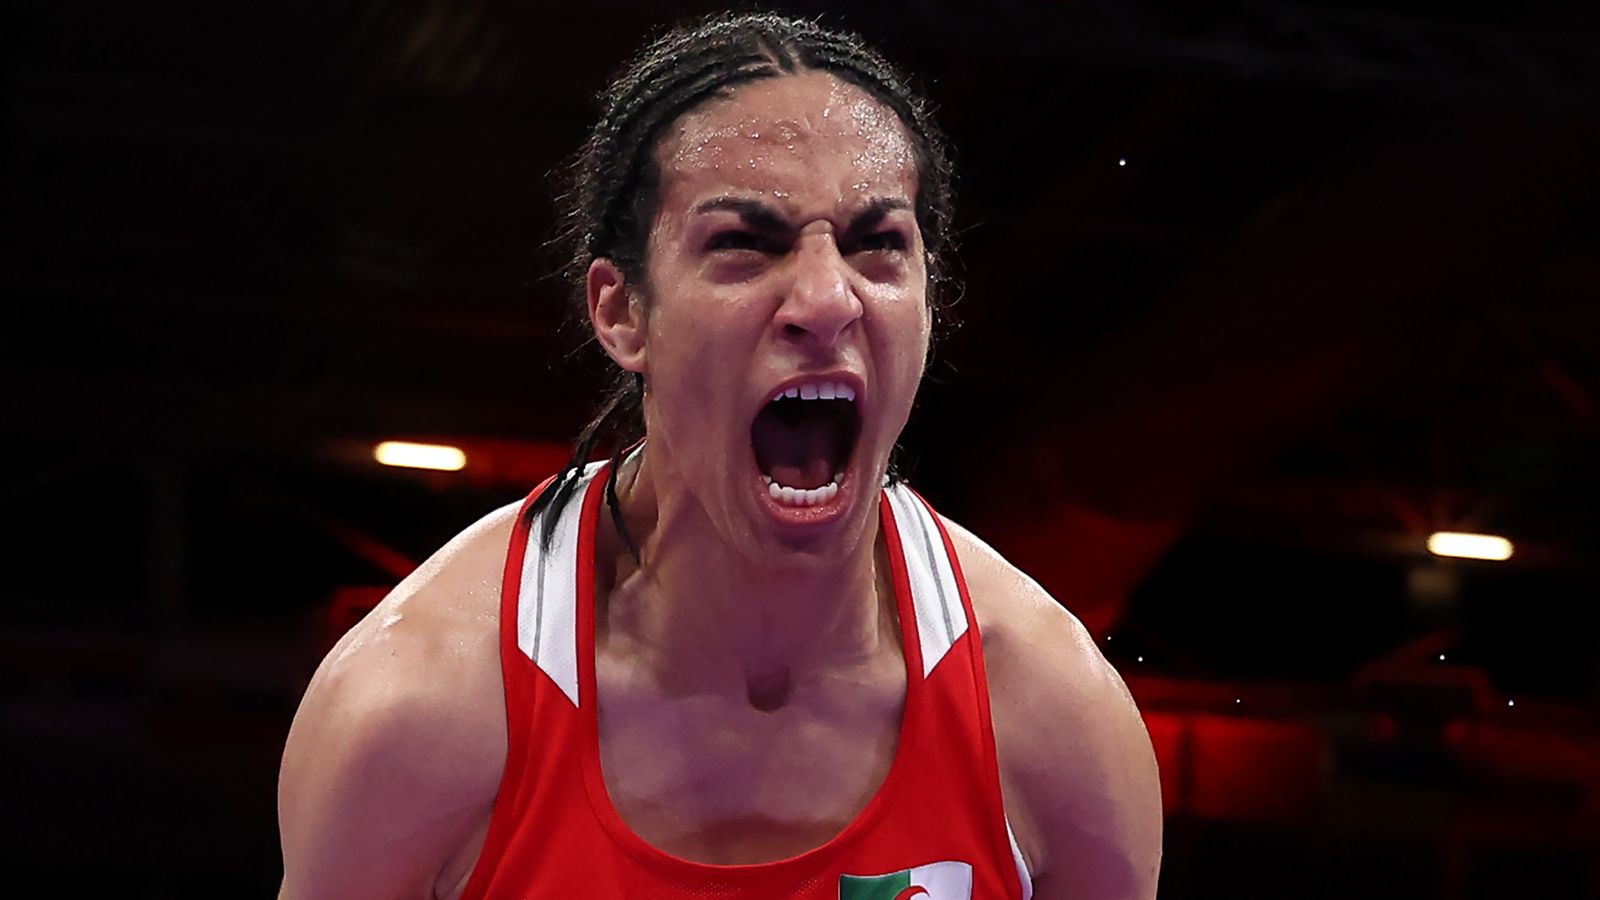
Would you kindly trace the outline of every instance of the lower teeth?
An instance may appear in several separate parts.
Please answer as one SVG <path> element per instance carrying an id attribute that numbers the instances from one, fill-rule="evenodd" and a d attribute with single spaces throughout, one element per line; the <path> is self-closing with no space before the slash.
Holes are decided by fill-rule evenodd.
<path id="1" fill-rule="evenodd" d="M 767 489 L 770 496 L 781 504 L 800 507 L 819 505 L 832 499 L 839 491 L 838 476 L 835 480 L 818 488 L 802 489 L 784 486 L 772 481 L 767 481 Z"/>

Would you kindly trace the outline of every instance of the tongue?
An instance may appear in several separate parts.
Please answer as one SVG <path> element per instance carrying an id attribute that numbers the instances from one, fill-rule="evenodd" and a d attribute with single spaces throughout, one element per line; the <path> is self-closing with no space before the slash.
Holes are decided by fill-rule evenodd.
<path id="1" fill-rule="evenodd" d="M 821 487 L 832 481 L 832 462 L 837 449 L 838 436 L 827 417 L 807 415 L 792 418 L 764 411 L 756 420 L 751 434 L 758 464 L 764 472 L 780 485 L 804 489 Z"/>
<path id="2" fill-rule="evenodd" d="M 776 464 L 771 466 L 768 473 L 779 485 L 805 489 L 821 487 L 830 482 L 832 478 L 825 460 L 818 458 L 795 465 Z"/>

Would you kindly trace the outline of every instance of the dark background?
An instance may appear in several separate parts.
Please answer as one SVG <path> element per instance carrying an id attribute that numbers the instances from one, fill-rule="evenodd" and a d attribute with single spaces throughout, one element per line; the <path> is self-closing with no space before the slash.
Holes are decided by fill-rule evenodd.
<path id="1" fill-rule="evenodd" d="M 1307 0 L 1297 3 L 794 4 L 785 8 L 859 30 L 921 76 L 957 149 L 963 295 L 906 437 L 913 483 L 1034 575 L 1089 625 L 1142 703 L 1161 761 L 1168 816 L 1163 898 L 1600 897 L 1600 522 L 1600 126 L 1600 35 L 1593 3 Z M 285 731 L 315 661 L 374 598 L 452 534 L 552 472 L 592 407 L 603 370 L 563 326 L 565 288 L 550 279 L 551 176 L 580 141 L 602 81 L 653 27 L 706 6 L 595 2 L 554 7 L 496 0 L 133 4 L 27 0 L 4 16 L 5 352 L 0 358 L 0 507 L 7 523 L 0 631 L 4 777 L 0 814 L 8 886 L 141 897 L 271 895 L 280 876 L 273 790 Z M 467 448 L 469 467 L 455 475 L 379 469 L 369 445 L 385 437 L 440 438 Z M 1493 531 L 1517 543 L 1506 563 L 1437 560 L 1423 546 L 1434 529 Z"/>

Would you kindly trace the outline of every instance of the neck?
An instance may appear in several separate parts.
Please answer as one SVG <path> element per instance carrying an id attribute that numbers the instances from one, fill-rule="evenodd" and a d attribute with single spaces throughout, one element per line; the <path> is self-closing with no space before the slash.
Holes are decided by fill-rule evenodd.
<path id="1" fill-rule="evenodd" d="M 868 532 L 833 554 L 796 553 L 793 558 L 753 558 L 746 546 L 734 546 L 713 528 L 701 506 L 646 453 L 619 471 L 617 493 L 627 527 L 639 549 L 638 560 L 628 551 L 608 516 L 601 517 L 597 548 L 601 570 L 597 579 L 599 634 L 612 646 L 647 664 L 668 683 L 687 693 L 749 693 L 753 703 L 761 685 L 784 685 L 880 660 L 900 642 L 893 595 L 876 514 L 868 516 Z"/>

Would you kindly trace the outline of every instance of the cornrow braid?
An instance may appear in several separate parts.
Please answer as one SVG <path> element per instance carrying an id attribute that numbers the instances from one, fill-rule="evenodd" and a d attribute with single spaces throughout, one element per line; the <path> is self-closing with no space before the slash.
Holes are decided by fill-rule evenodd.
<path id="1" fill-rule="evenodd" d="M 905 76 L 855 34 L 827 29 L 814 22 L 767 13 L 718 14 L 672 28 L 641 49 L 599 95 L 601 115 L 568 169 L 568 182 L 559 199 L 563 210 L 556 242 L 567 255 L 561 271 L 574 290 L 576 320 L 587 322 L 586 271 L 595 259 L 610 258 L 630 285 L 645 285 L 648 236 L 659 200 L 660 174 L 655 157 L 658 141 L 674 123 L 701 104 L 743 84 L 807 70 L 825 71 L 859 88 L 892 110 L 906 130 L 919 174 L 915 213 L 927 253 L 928 293 L 936 317 L 943 313 L 943 300 L 950 281 L 946 258 L 951 242 L 952 169 L 943 136 L 934 123 L 929 106 Z M 573 457 L 533 505 L 529 514 L 562 509 L 572 498 L 586 463 L 602 445 L 613 453 L 605 494 L 618 534 L 636 558 L 640 554 L 621 516 L 614 488 L 622 454 L 644 438 L 643 377 L 618 371 L 596 415 L 579 434 Z M 557 516 L 546 516 L 540 540 L 548 547 Z M 892 458 L 889 478 L 896 477 Z"/>

